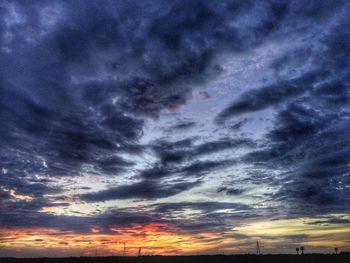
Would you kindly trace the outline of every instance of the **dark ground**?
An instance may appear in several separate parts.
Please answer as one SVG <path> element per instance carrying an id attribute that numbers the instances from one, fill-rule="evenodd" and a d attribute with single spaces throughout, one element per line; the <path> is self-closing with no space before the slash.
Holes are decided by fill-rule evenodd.
<path id="1" fill-rule="evenodd" d="M 29 259 L 23 258 L 19 259 L 13 258 L 0 258 L 0 263 L 47 263 L 45 262 L 54 263 L 208 263 L 260 263 L 292 263 L 296 262 L 305 263 L 321 263 L 325 262 L 336 263 L 350 263 L 350 254 L 333 255 L 319 254 L 309 254 L 301 256 L 291 255 L 232 255 L 194 256 L 153 256 L 131 257 L 82 257 L 60 258 L 33 258 Z"/>

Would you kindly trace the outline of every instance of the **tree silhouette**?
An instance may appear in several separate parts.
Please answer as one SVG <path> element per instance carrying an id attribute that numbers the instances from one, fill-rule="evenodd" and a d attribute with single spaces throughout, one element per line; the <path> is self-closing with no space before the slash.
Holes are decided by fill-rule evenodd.
<path id="1" fill-rule="evenodd" d="M 301 252 L 302 256 L 304 253 L 305 247 L 303 246 L 300 247 Z"/>
<path id="2" fill-rule="evenodd" d="M 299 254 L 299 247 L 296 247 L 296 250 L 298 256 Z"/>
<path id="3" fill-rule="evenodd" d="M 336 248 L 338 247 L 334 248 L 336 256 L 338 253 L 338 248 Z"/>

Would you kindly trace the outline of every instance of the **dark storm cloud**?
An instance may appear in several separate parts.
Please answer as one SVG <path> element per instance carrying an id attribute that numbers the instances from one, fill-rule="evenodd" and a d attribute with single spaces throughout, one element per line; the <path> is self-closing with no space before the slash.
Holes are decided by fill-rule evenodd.
<path id="1" fill-rule="evenodd" d="M 101 158 L 95 161 L 96 165 L 106 173 L 110 173 L 115 174 L 121 171 L 124 171 L 126 167 L 132 167 L 134 164 L 134 162 L 126 160 L 120 157 L 116 156 L 109 156 L 105 158 Z"/>
<path id="2" fill-rule="evenodd" d="M 224 192 L 228 195 L 233 195 L 231 196 L 240 195 L 245 191 L 243 189 L 231 188 L 225 187 L 221 187 L 217 189 L 218 194 L 219 193 Z"/>
<path id="3" fill-rule="evenodd" d="M 183 122 L 178 122 L 178 123 L 168 128 L 167 131 L 170 132 L 177 131 L 181 131 L 188 130 L 195 127 L 196 126 L 196 122 L 190 121 L 181 121 Z"/>
<path id="4" fill-rule="evenodd" d="M 344 206 L 348 201 L 348 194 L 347 185 L 349 185 L 348 172 L 349 156 L 348 140 L 345 132 L 349 127 L 348 122 L 339 111 L 335 112 L 317 111 L 294 105 L 290 105 L 286 110 L 281 112 L 277 120 L 278 124 L 269 134 L 268 149 L 250 154 L 249 160 L 268 169 L 272 168 L 281 170 L 285 174 L 280 182 L 282 188 L 274 198 L 286 201 L 293 206 L 293 202 L 297 203 L 302 202 L 304 206 L 297 206 L 296 210 L 315 205 L 322 207 L 328 207 L 330 211 L 340 211 L 348 208 Z"/>
<path id="5" fill-rule="evenodd" d="M 200 161 L 196 159 L 200 156 L 204 156 L 212 153 L 216 153 L 228 149 L 232 149 L 244 147 L 253 147 L 254 143 L 250 140 L 246 139 L 240 139 L 224 138 L 220 140 L 205 143 L 194 146 L 195 138 L 189 138 L 179 141 L 171 142 L 160 140 L 150 146 L 159 158 L 159 161 L 150 168 L 142 170 L 138 175 L 145 180 L 132 186 L 113 188 L 98 193 L 98 196 L 106 194 L 110 199 L 121 199 L 126 198 L 120 195 L 120 190 L 125 191 L 127 197 L 151 199 L 171 196 L 190 189 L 198 184 L 186 179 L 195 178 L 200 179 L 207 174 L 215 171 L 235 165 L 237 163 L 234 159 L 214 160 L 208 160 Z M 168 178 L 174 178 L 174 177 L 183 181 L 179 186 L 169 188 L 163 183 L 157 184 L 157 181 Z M 95 197 L 89 200 L 88 194 L 82 198 L 87 201 L 94 201 Z M 137 193 L 131 193 L 131 189 L 137 190 Z M 144 185 L 150 188 L 148 193 Z"/>
<path id="6" fill-rule="evenodd" d="M 96 227 L 100 227 L 100 233 L 111 233 L 110 227 L 122 227 L 131 226 L 135 224 L 146 225 L 154 221 L 151 214 L 147 212 L 140 212 L 135 209 L 112 209 L 100 214 L 87 216 L 82 215 L 74 216 L 58 215 L 41 212 L 36 211 L 38 207 L 46 206 L 55 206 L 51 204 L 39 204 L 33 205 L 33 203 L 23 201 L 15 203 L 8 203 L 9 207 L 2 207 L 2 209 L 12 209 L 7 213 L 2 213 L 0 216 L 1 225 L 7 227 L 23 227 L 46 228 L 56 229 L 58 231 L 72 231 L 76 233 L 93 234 L 91 228 Z M 61 206 L 66 204 L 63 203 L 59 204 L 55 204 Z M 54 235 L 59 233 L 53 233 Z"/>
<path id="7" fill-rule="evenodd" d="M 169 142 L 161 140 L 154 143 L 151 147 L 158 157 L 159 157 L 161 165 L 174 164 L 197 159 L 198 157 L 212 154 L 231 149 L 247 148 L 251 148 L 255 146 L 254 141 L 246 138 L 232 138 L 227 137 L 214 141 L 208 141 L 197 145 L 193 145 L 195 138 L 190 139 L 186 139 L 174 142 Z"/>
<path id="8" fill-rule="evenodd" d="M 14 210 L 10 212 L 11 218 L 2 213 L 0 216 L 0 221 L 4 227 L 41 227 L 53 229 L 57 230 L 48 235 L 55 235 L 66 234 L 61 231 L 73 231 L 73 232 L 87 235 L 96 233 L 92 232 L 92 228 L 99 227 L 99 234 L 119 234 L 117 230 L 135 225 L 147 225 L 153 223 L 162 223 L 172 228 L 176 227 L 178 232 L 187 234 L 192 233 L 200 233 L 209 229 L 224 232 L 232 228 L 232 221 L 235 220 L 239 221 L 246 218 L 255 218 L 260 216 L 251 212 L 252 208 L 246 205 L 234 203 L 216 202 L 185 202 L 183 203 L 160 203 L 147 206 L 143 206 L 142 211 L 138 208 L 120 208 L 110 209 L 103 213 L 86 216 L 82 215 L 70 216 L 49 214 L 28 209 L 24 212 Z M 185 211 L 200 212 L 194 217 L 183 214 Z M 219 212 L 223 209 L 233 210 L 233 214 L 227 214 L 227 212 Z M 180 218 L 175 219 L 173 215 L 181 215 Z M 225 220 L 231 223 L 226 225 Z"/>
<path id="9" fill-rule="evenodd" d="M 88 218 L 71 216 L 60 216 L 32 211 L 28 214 L 24 214 L 11 212 L 5 217 L 0 215 L 2 226 L 13 227 L 26 227 L 41 228 L 46 227 L 55 229 L 63 231 L 73 231 L 76 233 L 80 233 L 82 232 L 87 233 L 92 225 L 86 224 L 88 222 Z M 12 220 L 9 220 L 11 216 Z"/>
<path id="10" fill-rule="evenodd" d="M 165 165 L 157 165 L 149 169 L 142 170 L 139 175 L 142 179 L 142 181 L 132 184 L 113 187 L 97 192 L 88 193 L 81 195 L 81 199 L 88 202 L 96 202 L 109 200 L 128 199 L 154 199 L 168 197 L 175 195 L 188 190 L 200 184 L 200 180 L 194 182 L 185 180 L 192 177 L 200 179 L 202 176 L 213 171 L 231 166 L 237 163 L 235 160 L 219 160 L 217 161 L 198 161 L 182 167 Z M 172 177 L 175 176 L 181 182 L 170 183 L 160 181 L 163 178 Z M 189 140 L 177 141 L 173 145 L 188 145 Z M 207 149 L 202 152 L 212 152 Z"/>
<path id="11" fill-rule="evenodd" d="M 193 89 L 219 75 L 222 71 L 217 58 L 230 52 L 243 53 L 270 41 L 284 40 L 307 33 L 310 28 L 321 27 L 325 32 L 311 37 L 307 42 L 320 44 L 323 48 L 307 46 L 314 67 L 294 78 L 279 79 L 277 83 L 244 94 L 219 116 L 226 118 L 278 105 L 275 125 L 266 137 L 265 148 L 246 156 L 243 161 L 266 169 L 274 167 L 286 171 L 286 176 L 275 184 L 281 183 L 281 190 L 276 195 L 277 199 L 290 203 L 303 201 L 312 205 L 345 207 L 349 200 L 348 160 L 350 156 L 347 138 L 349 110 L 348 106 L 349 88 L 349 18 L 344 18 L 330 22 L 334 15 L 343 16 L 348 6 L 343 1 L 224 1 L 196 1 L 3 1 L 0 8 L 0 164 L 1 196 L 6 200 L 0 223 L 7 225 L 20 221 L 24 225 L 69 228 L 87 230 L 90 224 L 80 224 L 79 217 L 61 217 L 38 212 L 44 207 L 54 205 L 46 195 L 64 191 L 52 187 L 46 182 L 33 181 L 33 175 L 50 178 L 61 176 L 79 176 L 84 169 L 99 174 L 121 175 L 135 163 L 124 158 L 124 154 L 139 155 L 146 147 L 139 144 L 147 117 L 157 118 L 163 109 L 173 110 L 186 103 Z M 236 161 L 195 161 L 180 167 L 167 166 L 171 163 L 180 163 L 191 158 L 219 152 L 224 149 L 253 146 L 253 142 L 225 139 L 194 146 L 192 140 L 185 140 L 175 145 L 156 145 L 153 149 L 160 159 L 160 164 L 151 170 L 141 171 L 142 181 L 82 195 L 83 200 L 91 202 L 118 199 L 153 199 L 171 196 L 190 189 L 201 182 L 160 182 L 167 175 L 178 173 L 186 176 L 199 175 L 232 165 Z M 293 68 L 294 55 L 290 55 L 272 65 L 275 71 L 287 71 Z M 13 200 L 5 190 L 12 189 L 18 194 L 31 196 L 34 200 L 27 202 Z M 125 218 L 130 218 L 136 211 L 131 211 Z M 220 213 L 211 223 L 224 216 Z M 140 216 L 137 220 L 150 220 Z"/>
<path id="12" fill-rule="evenodd" d="M 34 3 L 24 2 L 5 2 L 1 9 L 4 14 L 1 30 L 9 37 L 2 37 L 1 96 L 0 105 L 1 135 L 4 152 L 14 148 L 30 155 L 39 155 L 46 159 L 49 172 L 54 175 L 78 174 L 82 164 L 91 164 L 95 170 L 105 171 L 96 159 L 100 156 L 109 155 L 113 152 L 139 152 L 136 142 L 142 134 L 143 124 L 142 116 L 157 116 L 163 108 L 175 108 L 186 102 L 191 92 L 190 84 L 201 83 L 219 71 L 214 59 L 224 52 L 245 50 L 259 44 L 278 28 L 288 10 L 288 3 L 260 4 L 268 17 L 254 17 L 260 23 L 242 24 L 239 17 L 254 12 L 256 3 L 223 2 L 219 5 L 203 1 L 145 2 L 105 2 L 63 1 L 55 2 L 39 1 Z M 123 171 L 124 163 L 116 162 L 114 172 Z M 50 16 L 44 13 L 51 9 L 57 12 Z M 12 19 L 14 15 L 20 17 L 19 21 Z M 18 161 L 15 155 L 12 162 Z"/>
<path id="13" fill-rule="evenodd" d="M 232 166 L 237 164 L 237 161 L 233 159 L 223 159 L 225 160 L 203 161 L 196 161 L 190 164 L 182 166 L 172 165 L 174 164 L 168 165 L 156 164 L 153 168 L 143 170 L 139 175 L 143 178 L 147 180 L 161 179 L 163 178 L 175 176 L 178 178 L 184 178 L 182 179 L 191 178 L 201 178 L 205 175 L 218 170 Z"/>
<path id="14" fill-rule="evenodd" d="M 36 196 L 30 200 L 28 199 L 24 200 L 22 199 L 18 200 L 17 197 L 12 196 L 9 191 L 7 191 L 0 189 L 0 194 L 3 198 L 1 199 L 0 206 L 1 211 L 4 211 L 0 215 L 0 226 L 29 226 L 38 227 L 50 225 L 52 216 L 47 214 L 38 212 L 40 210 L 45 207 L 65 207 L 70 205 L 64 202 L 53 202 L 40 196 Z M 16 191 L 15 194 L 21 194 Z"/>
<path id="15" fill-rule="evenodd" d="M 67 204 L 61 203 L 52 204 L 46 203 L 21 201 L 16 203 L 12 202 L 7 203 L 8 207 L 2 205 L 1 209 L 10 209 L 8 213 L 0 215 L 0 221 L 2 226 L 11 227 L 41 227 L 55 229 L 57 230 L 51 234 L 59 234 L 59 231 L 74 231 L 74 233 L 95 234 L 90 230 L 94 227 L 99 227 L 100 234 L 118 234 L 115 230 L 111 231 L 111 228 L 117 228 L 129 227 L 135 225 L 146 225 L 155 222 L 168 224 L 175 227 L 180 231 L 186 233 L 192 233 L 204 231 L 209 228 L 224 231 L 232 227 L 232 225 L 225 226 L 225 220 L 241 220 L 245 218 L 259 217 L 252 212 L 252 208 L 246 205 L 236 203 L 212 202 L 195 202 L 173 203 L 161 203 L 143 207 L 142 211 L 137 208 L 121 208 L 108 210 L 104 213 L 87 216 L 81 215 L 73 216 L 57 215 L 38 212 L 38 208 L 57 205 L 62 206 Z M 178 219 L 174 220 L 173 215 L 184 213 L 187 210 L 198 212 L 195 218 L 184 216 Z M 219 212 L 223 209 L 228 209 L 234 211 L 234 214 L 227 214 L 227 212 Z"/>
<path id="16" fill-rule="evenodd" d="M 188 182 L 162 183 L 150 180 L 148 180 L 128 185 L 124 185 L 104 190 L 97 192 L 89 193 L 81 195 L 81 199 L 90 202 L 97 202 L 110 200 L 125 199 L 154 199 L 167 197 L 175 195 L 179 193 L 190 189 L 199 184 L 199 182 Z"/>
<path id="17" fill-rule="evenodd" d="M 291 208 L 290 213 L 299 215 L 321 214 L 333 212 L 346 212 L 350 208 L 346 205 L 349 201 L 349 171 L 350 149 L 346 132 L 349 128 L 349 104 L 350 88 L 348 84 L 350 76 L 350 65 L 346 56 L 350 51 L 350 33 L 348 27 L 350 20 L 345 16 L 340 15 L 333 26 L 319 38 L 313 41 L 323 44 L 322 48 L 317 48 L 311 55 L 314 69 L 312 81 L 313 85 L 304 85 L 304 81 L 294 84 L 296 90 L 301 90 L 300 96 L 278 96 L 289 90 L 274 93 L 277 97 L 271 100 L 266 88 L 253 92 L 252 101 L 260 101 L 258 108 L 249 102 L 240 108 L 234 103 L 237 109 L 229 112 L 233 114 L 237 113 L 254 111 L 284 101 L 279 107 L 275 116 L 274 125 L 267 135 L 263 149 L 247 154 L 244 159 L 248 163 L 253 164 L 255 168 L 267 171 L 278 170 L 281 175 L 271 182 L 281 186 L 280 190 L 271 198 L 284 202 Z M 285 61 L 285 67 L 292 69 L 294 61 L 291 57 L 291 61 Z M 311 75 L 307 72 L 302 72 L 299 80 Z M 345 5 L 344 10 L 348 9 L 349 5 Z"/>
<path id="18" fill-rule="evenodd" d="M 305 74 L 300 77 L 290 80 L 275 84 L 255 90 L 252 90 L 242 94 L 235 102 L 221 113 L 219 115 L 217 119 L 219 121 L 226 119 L 226 118 L 252 112 L 259 111 L 271 106 L 276 105 L 306 92 L 313 89 L 311 88 L 318 82 L 325 79 L 328 75 L 326 71 L 322 70 L 317 71 L 313 71 Z"/>
<path id="19" fill-rule="evenodd" d="M 327 218 L 314 221 L 308 223 L 311 224 L 320 224 L 324 225 L 333 224 L 350 224 L 350 219 L 344 218 L 339 218 L 333 217 L 335 218 Z"/>
<path id="20" fill-rule="evenodd" d="M 246 50 L 261 43 L 276 29 L 283 18 L 288 6 L 283 3 L 261 4 L 268 17 L 256 17 L 257 23 L 244 22 L 241 28 L 239 16 L 255 12 L 256 3 L 223 2 L 219 5 L 203 1 L 174 1 L 170 3 L 159 1 L 146 2 L 80 1 L 39 1 L 35 2 L 5 1 L 1 6 L 0 96 L 0 156 L 3 167 L 23 180 L 30 174 L 36 173 L 42 176 L 78 176 L 83 167 L 97 173 L 121 174 L 133 164 L 119 156 L 123 153 L 139 154 L 143 149 L 137 142 L 142 135 L 145 116 L 157 117 L 162 109 L 174 109 L 185 103 L 190 96 L 193 85 L 203 83 L 221 72 L 214 59 L 225 52 Z M 11 187 L 11 179 L 3 179 L 3 187 Z"/>
<path id="21" fill-rule="evenodd" d="M 2 201 L 6 200 L 11 199 L 11 197 L 10 193 L 1 189 L 0 190 L 0 194 L 1 200 L 4 200 Z"/>
<path id="22" fill-rule="evenodd" d="M 40 197 L 46 194 L 53 194 L 61 192 L 59 188 L 48 185 L 46 181 L 43 182 L 31 179 L 26 179 L 24 174 L 21 176 L 15 173 L 9 172 L 5 174 L 0 173 L 0 184 L 4 190 L 14 190 L 17 194 L 22 195 L 28 195 L 34 197 Z"/>

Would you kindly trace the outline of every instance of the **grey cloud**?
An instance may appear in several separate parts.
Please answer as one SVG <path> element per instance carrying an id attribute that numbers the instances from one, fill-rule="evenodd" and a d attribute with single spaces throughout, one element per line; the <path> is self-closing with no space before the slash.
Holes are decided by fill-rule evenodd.
<path id="1" fill-rule="evenodd" d="M 162 213 L 174 212 L 179 211 L 183 211 L 187 209 L 199 210 L 206 213 L 210 213 L 221 209 L 227 209 L 242 210 L 246 211 L 251 209 L 251 207 L 247 205 L 237 203 L 219 202 L 185 202 L 181 203 L 160 203 L 153 206 L 155 210 L 156 211 Z"/>
<path id="2" fill-rule="evenodd" d="M 289 217 L 333 213 L 340 213 L 348 211 L 349 181 L 348 177 L 349 151 L 347 135 L 345 131 L 349 129 L 349 108 L 348 104 L 350 91 L 348 83 L 350 66 L 345 54 L 349 52 L 349 34 L 348 30 L 349 20 L 345 13 L 334 11 L 339 7 L 344 11 L 349 9 L 349 5 L 344 3 L 330 7 L 328 19 L 322 15 L 317 18 L 322 20 L 325 26 L 322 35 L 309 34 L 313 42 L 306 42 L 293 48 L 291 44 L 289 53 L 275 60 L 272 67 L 277 77 L 271 84 L 244 93 L 218 116 L 218 120 L 233 118 L 245 113 L 249 113 L 273 107 L 274 113 L 271 127 L 262 141 L 259 149 L 255 149 L 241 159 L 247 166 L 248 182 L 255 184 L 263 182 L 274 187 L 278 186 L 280 190 L 276 193 L 271 195 L 271 200 L 279 201 L 287 207 L 285 212 Z M 317 31 L 315 26 L 309 25 L 300 35 L 306 36 L 310 32 Z M 305 67 L 300 61 L 305 59 Z"/>
<path id="3" fill-rule="evenodd" d="M 152 148 L 160 159 L 160 163 L 164 165 L 169 164 L 180 163 L 186 161 L 190 161 L 198 157 L 220 152 L 226 150 L 231 149 L 248 148 L 252 148 L 256 146 L 255 142 L 249 139 L 245 138 L 232 138 L 227 137 L 212 141 L 208 141 L 198 145 L 193 145 L 195 139 L 186 139 L 174 142 L 158 141 L 151 145 Z"/>
<path id="4" fill-rule="evenodd" d="M 245 191 L 243 189 L 231 188 L 225 187 L 221 187 L 217 189 L 218 194 L 219 193 L 224 192 L 228 195 L 233 195 L 231 196 L 240 195 Z"/>
<path id="5" fill-rule="evenodd" d="M 333 217 L 335 218 L 324 218 L 323 220 L 323 218 L 319 220 L 315 220 L 315 221 L 308 223 L 311 224 L 327 224 L 325 225 L 330 224 L 350 224 L 350 220 L 346 218 L 339 218 Z"/>
<path id="6" fill-rule="evenodd" d="M 185 103 L 190 96 L 192 84 L 205 82 L 219 71 L 214 59 L 225 52 L 246 50 L 259 44 L 278 28 L 288 9 L 287 4 L 281 3 L 261 4 L 269 18 L 255 16 L 260 23 L 250 23 L 240 26 L 239 16 L 255 11 L 255 3 L 249 2 L 243 4 L 227 1 L 218 6 L 202 1 L 165 3 L 161 2 L 92 2 L 88 4 L 84 1 L 69 2 L 65 1 L 53 2 L 40 1 L 35 3 L 23 2 L 13 2 L 17 15 L 23 18 L 19 23 L 13 22 L 8 28 L 2 26 L 1 31 L 13 36 L 7 40 L 2 39 L 1 57 L 3 62 L 0 70 L 2 78 L 0 95 L 1 141 L 5 148 L 20 148 L 29 155 L 41 155 L 48 163 L 48 171 L 54 175 L 78 174 L 83 164 L 92 164 L 94 169 L 105 171 L 96 160 L 98 155 L 111 155 L 113 151 L 139 153 L 138 140 L 142 133 L 144 116 L 156 116 L 165 108 L 175 108 Z M 45 27 L 40 21 L 46 11 L 40 7 L 52 8 L 53 3 L 58 5 L 57 19 Z M 2 9 L 4 26 L 11 17 L 10 4 L 5 2 Z M 122 163 L 115 164 L 114 173 L 124 171 Z"/>
<path id="7" fill-rule="evenodd" d="M 109 200 L 126 199 L 155 199 L 167 197 L 175 195 L 179 193 L 190 189 L 199 184 L 199 182 L 190 182 L 162 183 L 149 180 L 128 185 L 124 185 L 110 188 L 106 190 L 102 190 L 98 192 L 89 193 L 81 195 L 81 199 L 90 202 L 97 202 Z"/>
<path id="8" fill-rule="evenodd" d="M 217 119 L 219 122 L 225 119 L 243 114 L 257 111 L 262 110 L 271 106 L 277 105 L 285 101 L 302 94 L 312 89 L 315 84 L 327 77 L 328 73 L 323 70 L 318 70 L 308 73 L 304 74 L 300 77 L 265 87 L 256 90 L 252 90 L 242 94 L 241 96 L 226 109 L 218 115 Z"/>
<path id="9" fill-rule="evenodd" d="M 175 131 L 179 131 L 186 130 L 193 128 L 196 126 L 196 123 L 192 121 L 182 121 L 184 122 L 180 122 L 170 127 L 169 127 L 168 131 L 171 132 L 175 130 Z"/>
<path id="10" fill-rule="evenodd" d="M 159 179 L 174 175 L 181 177 L 201 177 L 204 175 L 219 169 L 228 167 L 237 164 L 237 160 L 224 159 L 226 160 L 202 161 L 197 161 L 185 166 L 179 167 L 170 165 L 157 165 L 149 169 L 143 170 L 140 174 L 141 177 L 147 179 Z"/>

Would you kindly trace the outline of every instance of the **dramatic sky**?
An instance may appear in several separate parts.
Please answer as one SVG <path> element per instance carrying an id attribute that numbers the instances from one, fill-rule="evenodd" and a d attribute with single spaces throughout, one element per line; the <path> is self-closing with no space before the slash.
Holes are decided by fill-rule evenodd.
<path id="1" fill-rule="evenodd" d="M 295 246 L 305 246 L 307 252 L 332 252 L 335 246 L 348 251 L 350 243 L 350 1 L 200 1 L 196 0 L 108 1 L 78 0 L 26 1 L 0 0 L 0 256 L 62 256 L 93 255 L 121 255 L 125 241 L 128 255 L 136 255 L 139 246 L 144 254 L 253 253 L 258 239 L 263 253 L 295 253 Z"/>

